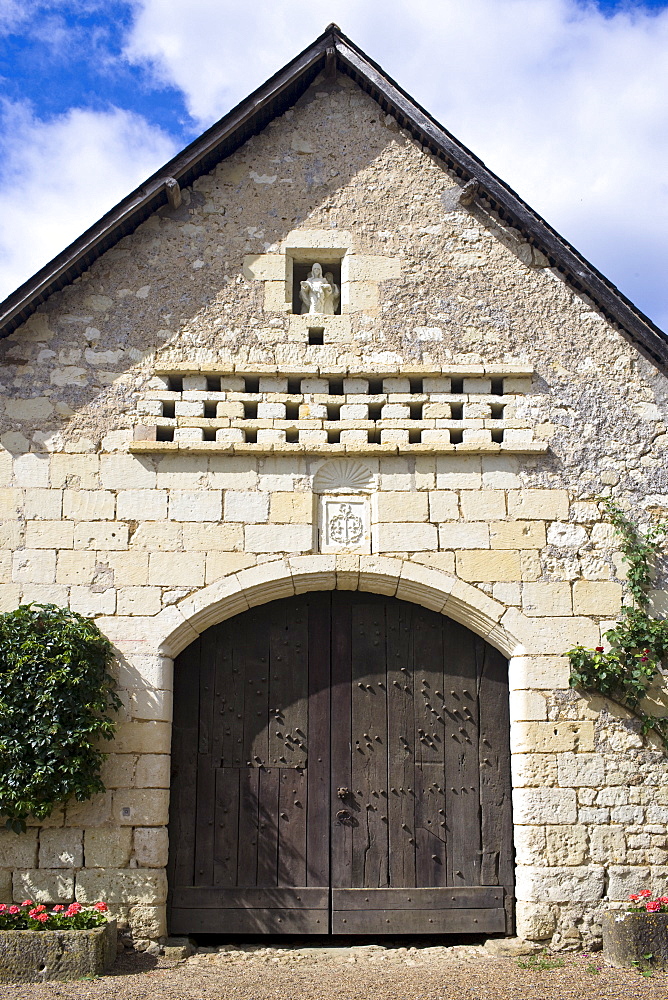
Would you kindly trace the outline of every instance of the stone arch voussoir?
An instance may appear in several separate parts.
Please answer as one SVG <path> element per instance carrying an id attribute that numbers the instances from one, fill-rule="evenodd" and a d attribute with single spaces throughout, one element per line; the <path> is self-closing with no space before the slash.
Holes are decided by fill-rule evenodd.
<path id="1" fill-rule="evenodd" d="M 207 628 L 255 606 L 304 592 L 335 589 L 358 590 L 388 595 L 412 602 L 448 616 L 484 638 L 508 657 L 524 652 L 515 632 L 511 634 L 501 623 L 506 607 L 471 585 L 441 571 L 402 559 L 374 555 L 346 556 L 320 554 L 280 558 L 229 575 L 155 616 L 151 630 L 157 641 L 160 654 L 173 658 Z"/>

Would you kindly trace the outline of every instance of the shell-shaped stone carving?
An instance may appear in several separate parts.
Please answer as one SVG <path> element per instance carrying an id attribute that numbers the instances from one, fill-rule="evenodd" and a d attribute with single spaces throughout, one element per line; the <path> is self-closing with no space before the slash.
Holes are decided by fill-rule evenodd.
<path id="1" fill-rule="evenodd" d="M 342 459 L 333 459 L 323 464 L 314 476 L 313 491 L 319 494 L 370 492 L 373 488 L 373 477 L 371 472 L 361 461 Z"/>

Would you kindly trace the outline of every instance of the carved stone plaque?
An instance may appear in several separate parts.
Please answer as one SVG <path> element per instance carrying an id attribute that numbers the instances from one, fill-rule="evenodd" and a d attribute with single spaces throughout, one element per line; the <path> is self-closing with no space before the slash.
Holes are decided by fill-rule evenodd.
<path id="1" fill-rule="evenodd" d="M 370 552 L 369 501 L 367 497 L 358 495 L 349 496 L 342 495 L 330 496 L 325 495 L 320 497 L 320 551 L 325 552 Z"/>

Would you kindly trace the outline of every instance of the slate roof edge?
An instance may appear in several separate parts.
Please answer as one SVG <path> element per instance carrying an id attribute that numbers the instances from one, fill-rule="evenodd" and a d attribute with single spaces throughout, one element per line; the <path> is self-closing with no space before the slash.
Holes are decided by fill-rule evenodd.
<path id="1" fill-rule="evenodd" d="M 473 179 L 478 185 L 476 200 L 482 207 L 496 212 L 504 225 L 514 228 L 533 246 L 542 252 L 574 290 L 586 294 L 607 318 L 613 322 L 662 369 L 668 368 L 668 336 L 463 144 L 456 139 L 333 24 L 309 46 L 137 188 L 0 304 L 0 337 L 8 335 L 29 317 L 48 297 L 83 273 L 95 260 L 167 202 L 165 182 L 174 177 L 184 188 L 236 149 L 297 101 L 322 69 L 335 67 L 350 76 L 408 131 L 453 171 L 465 183 Z"/>

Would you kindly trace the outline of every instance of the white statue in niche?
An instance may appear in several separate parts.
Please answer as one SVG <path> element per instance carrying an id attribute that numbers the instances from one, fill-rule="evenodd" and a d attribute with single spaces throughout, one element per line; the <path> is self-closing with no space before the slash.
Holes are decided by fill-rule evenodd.
<path id="1" fill-rule="evenodd" d="M 322 265 L 316 262 L 312 266 L 307 279 L 300 282 L 300 296 L 302 303 L 302 314 L 333 315 L 338 304 L 340 293 L 338 287 L 334 282 L 331 271 L 323 278 Z"/>
<path id="2" fill-rule="evenodd" d="M 340 300 L 340 291 L 339 286 L 335 283 L 333 273 L 330 271 L 325 274 L 325 278 L 332 290 L 331 297 L 331 308 L 327 309 L 328 314 L 335 314 Z"/>

